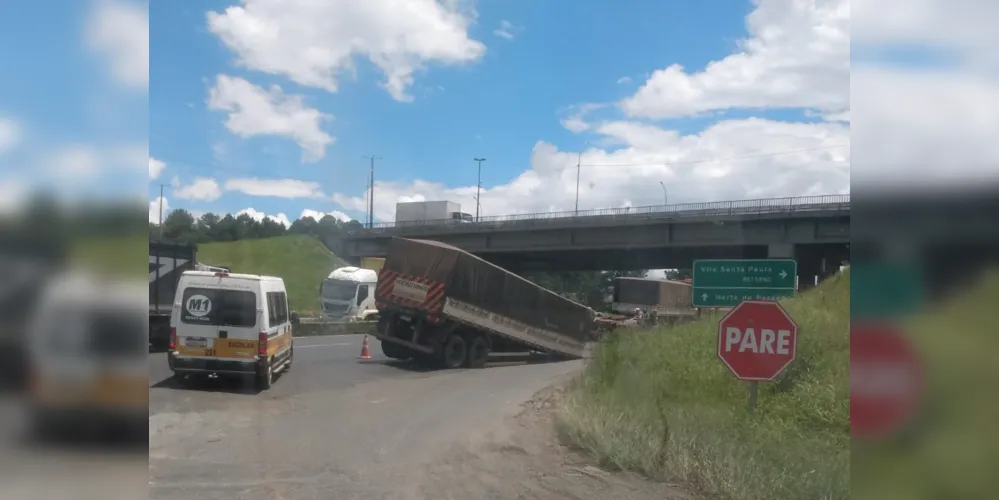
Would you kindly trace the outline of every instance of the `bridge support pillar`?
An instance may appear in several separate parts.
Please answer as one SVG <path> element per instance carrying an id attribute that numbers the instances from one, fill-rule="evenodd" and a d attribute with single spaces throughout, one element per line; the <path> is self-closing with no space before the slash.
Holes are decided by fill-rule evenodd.
<path id="1" fill-rule="evenodd" d="M 795 244 L 783 243 L 768 244 L 768 258 L 775 259 L 781 259 L 786 258 L 791 259 L 795 258 Z"/>

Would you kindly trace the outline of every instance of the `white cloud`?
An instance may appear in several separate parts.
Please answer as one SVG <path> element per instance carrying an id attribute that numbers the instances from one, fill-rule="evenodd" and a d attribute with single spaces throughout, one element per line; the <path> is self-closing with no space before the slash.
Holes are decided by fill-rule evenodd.
<path id="1" fill-rule="evenodd" d="M 328 215 L 334 217 L 334 218 L 344 222 L 348 222 L 354 218 L 340 211 L 323 212 L 310 209 L 304 209 L 298 218 L 302 219 L 307 217 L 311 217 L 318 222 Z"/>
<path id="2" fill-rule="evenodd" d="M 969 73 L 923 69 L 894 69 L 860 66 L 855 68 L 852 77 L 853 99 L 858 120 L 853 126 L 856 145 L 863 154 L 854 167 L 855 180 L 862 184 L 887 182 L 906 185 L 938 185 L 942 182 L 999 179 L 999 143 L 994 139 L 999 131 L 999 80 Z"/>
<path id="3" fill-rule="evenodd" d="M 228 112 L 228 118 L 225 125 L 230 132 L 240 137 L 247 138 L 258 136 L 276 136 L 288 138 L 296 142 L 303 150 L 302 162 L 315 162 L 325 157 L 325 148 L 335 140 L 321 129 L 321 124 L 332 117 L 306 105 L 303 97 L 296 95 L 286 95 L 279 86 L 275 85 L 265 90 L 241 78 L 218 74 L 214 88 L 210 89 L 207 104 L 210 109 Z"/>
<path id="4" fill-rule="evenodd" d="M 160 220 L 160 205 L 161 197 L 157 196 L 149 202 L 149 223 L 158 224 Z M 169 212 L 169 202 L 166 197 L 162 197 L 162 216 L 164 221 L 165 221 Z"/>
<path id="5" fill-rule="evenodd" d="M 149 81 L 149 30 L 148 7 L 144 2 L 116 0 L 98 0 L 87 19 L 85 27 L 85 42 L 90 49 L 98 53 L 107 60 L 111 73 L 118 82 L 124 86 L 138 90 L 147 90 Z"/>
<path id="6" fill-rule="evenodd" d="M 275 215 L 268 215 L 251 207 L 239 211 L 236 215 L 237 217 L 241 215 L 247 215 L 258 222 L 262 221 L 266 218 L 279 223 L 286 227 L 290 227 L 291 223 L 287 215 L 283 213 L 279 213 Z"/>
<path id="7" fill-rule="evenodd" d="M 809 108 L 829 112 L 841 112 L 849 107 L 850 63 L 850 0 L 801 1 L 773 0 L 758 0 L 756 8 L 747 18 L 749 37 L 739 43 L 739 51 L 721 60 L 712 62 L 702 71 L 688 74 L 678 63 L 656 71 L 635 94 L 621 102 L 621 108 L 630 116 L 656 119 L 688 116 L 710 111 L 734 108 Z"/>
<path id="8" fill-rule="evenodd" d="M 153 180 L 159 177 L 166 168 L 166 163 L 160 160 L 158 160 L 150 156 L 148 159 L 148 175 L 150 180 Z"/>
<path id="9" fill-rule="evenodd" d="M 105 164 L 100 150 L 88 145 L 73 145 L 64 147 L 50 154 L 46 162 L 51 170 L 58 175 L 76 178 L 95 176 L 103 170 Z"/>
<path id="10" fill-rule="evenodd" d="M 253 196 L 262 196 L 286 198 L 315 198 L 324 197 L 319 185 L 315 182 L 292 179 L 269 179 L 247 178 L 236 178 L 225 181 L 225 190 L 239 192 Z"/>
<path id="11" fill-rule="evenodd" d="M 190 184 L 181 186 L 176 186 L 174 190 L 174 197 L 182 199 L 209 202 L 214 201 L 221 197 L 222 191 L 217 181 L 214 178 L 198 176 Z"/>
<path id="12" fill-rule="evenodd" d="M 999 3 L 976 0 L 855 0 L 850 4 L 854 14 L 851 23 L 851 40 L 853 44 L 934 47 L 946 50 L 966 63 L 987 62 L 993 64 L 999 62 L 995 49 L 999 42 L 999 32 L 995 28 L 995 21 L 999 16 Z"/>
<path id="13" fill-rule="evenodd" d="M 31 194 L 31 185 L 22 179 L 5 175 L 0 185 L 0 215 L 12 215 L 17 213 L 26 206 Z"/>
<path id="14" fill-rule="evenodd" d="M 208 12 L 208 26 L 237 57 L 238 64 L 249 69 L 287 77 L 299 84 L 336 92 L 342 73 L 354 74 L 356 57 L 366 57 L 385 74 L 384 86 L 397 101 L 409 101 L 413 98 L 407 93 L 415 72 L 432 63 L 451 64 L 474 62 L 484 55 L 485 45 L 469 38 L 468 27 L 474 19 L 474 14 L 462 11 L 461 2 L 429 0 L 367 0 L 362 2 L 354 0 L 243 0 L 242 6 L 230 6 L 222 12 Z"/>
<path id="15" fill-rule="evenodd" d="M 515 25 L 510 22 L 506 20 L 502 20 L 499 27 L 493 31 L 493 34 L 502 38 L 509 40 L 513 40 L 519 30 Z"/>
<path id="16" fill-rule="evenodd" d="M 616 81 L 617 84 L 627 84 L 632 82 L 632 78 L 628 76 L 623 76 Z"/>
<path id="17" fill-rule="evenodd" d="M 605 104 L 591 103 L 585 103 L 567 107 L 568 116 L 562 119 L 560 123 L 565 128 L 575 133 L 580 133 L 590 130 L 590 124 L 585 121 L 586 116 L 591 112 L 605 107 Z"/>
<path id="18" fill-rule="evenodd" d="M 848 193 L 850 188 L 850 148 L 850 128 L 844 124 L 832 122 L 791 123 L 751 118 L 722 121 L 697 134 L 688 135 L 646 124 L 627 121 L 611 121 L 592 124 L 591 128 L 602 142 L 615 145 L 614 149 L 589 149 L 582 154 L 579 197 L 581 210 L 629 205 L 636 206 L 659 205 L 663 199 L 662 182 L 667 185 L 670 203 L 713 201 L 820 194 Z M 548 142 L 538 142 L 534 147 L 530 168 L 509 183 L 484 189 L 481 198 L 482 216 L 572 210 L 575 202 L 577 151 L 562 151 Z M 449 187 L 439 183 L 418 180 L 411 182 L 375 182 L 375 216 L 380 221 L 392 221 L 396 201 L 447 200 L 460 203 L 464 212 L 475 212 L 475 186 Z M 348 209 L 365 211 L 365 196 L 335 193 L 332 200 Z"/>
<path id="19" fill-rule="evenodd" d="M 22 139 L 21 127 L 17 122 L 11 119 L 0 118 L 0 154 L 2 154 L 12 150 L 18 146 Z"/>

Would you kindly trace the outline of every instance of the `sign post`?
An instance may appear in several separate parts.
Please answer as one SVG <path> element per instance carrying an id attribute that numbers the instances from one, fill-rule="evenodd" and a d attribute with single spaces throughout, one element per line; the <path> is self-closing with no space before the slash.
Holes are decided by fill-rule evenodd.
<path id="1" fill-rule="evenodd" d="M 734 307 L 745 300 L 757 301 L 764 300 L 774 301 L 794 295 L 796 287 L 797 265 L 796 261 L 789 259 L 747 259 L 741 260 L 718 259 L 714 260 L 698 260 L 694 262 L 692 280 L 692 306 L 700 308 Z"/>
<path id="2" fill-rule="evenodd" d="M 750 382 L 749 387 L 749 406 L 751 411 L 756 408 L 759 381 L 773 381 L 795 358 L 797 343 L 797 324 L 776 301 L 742 301 L 719 321 L 717 353 L 720 359 L 738 379 Z"/>

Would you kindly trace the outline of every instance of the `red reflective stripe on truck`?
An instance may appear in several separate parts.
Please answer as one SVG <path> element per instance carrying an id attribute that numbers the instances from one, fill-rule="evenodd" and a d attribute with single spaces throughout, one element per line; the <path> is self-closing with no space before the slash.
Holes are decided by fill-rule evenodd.
<path id="1" fill-rule="evenodd" d="M 422 277 L 403 274 L 383 268 L 379 274 L 379 278 L 376 288 L 376 302 L 386 303 L 392 302 L 416 309 L 422 310 L 432 313 L 438 313 L 442 310 L 445 291 L 444 284 Z M 428 287 L 425 299 L 421 302 L 393 294 L 393 288 L 397 279 L 401 279 L 418 283 Z"/>
<path id="2" fill-rule="evenodd" d="M 376 287 L 376 299 L 385 300 L 391 293 L 391 291 L 398 273 L 385 268 L 383 268 L 380 273 Z"/>
<path id="3" fill-rule="evenodd" d="M 443 307 L 444 289 L 444 285 L 440 282 L 431 284 L 424 302 L 421 308 L 433 313 L 439 313 Z"/>

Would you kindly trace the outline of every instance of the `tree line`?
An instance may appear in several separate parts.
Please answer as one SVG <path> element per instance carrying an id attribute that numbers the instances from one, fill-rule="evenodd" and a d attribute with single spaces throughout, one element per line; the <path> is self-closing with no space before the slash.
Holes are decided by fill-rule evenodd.
<path id="1" fill-rule="evenodd" d="M 329 246 L 331 241 L 336 241 L 348 231 L 363 228 L 357 220 L 345 222 L 326 214 L 320 221 L 310 217 L 300 218 L 288 226 L 268 218 L 257 220 L 247 214 L 234 215 L 230 213 L 224 214 L 207 213 L 197 218 L 187 210 L 175 209 L 164 219 L 162 228 L 153 223 L 149 224 L 150 237 L 152 241 L 162 241 L 178 243 L 202 243 L 235 241 L 247 239 L 266 238 L 288 235 L 312 235 L 317 237 Z"/>

